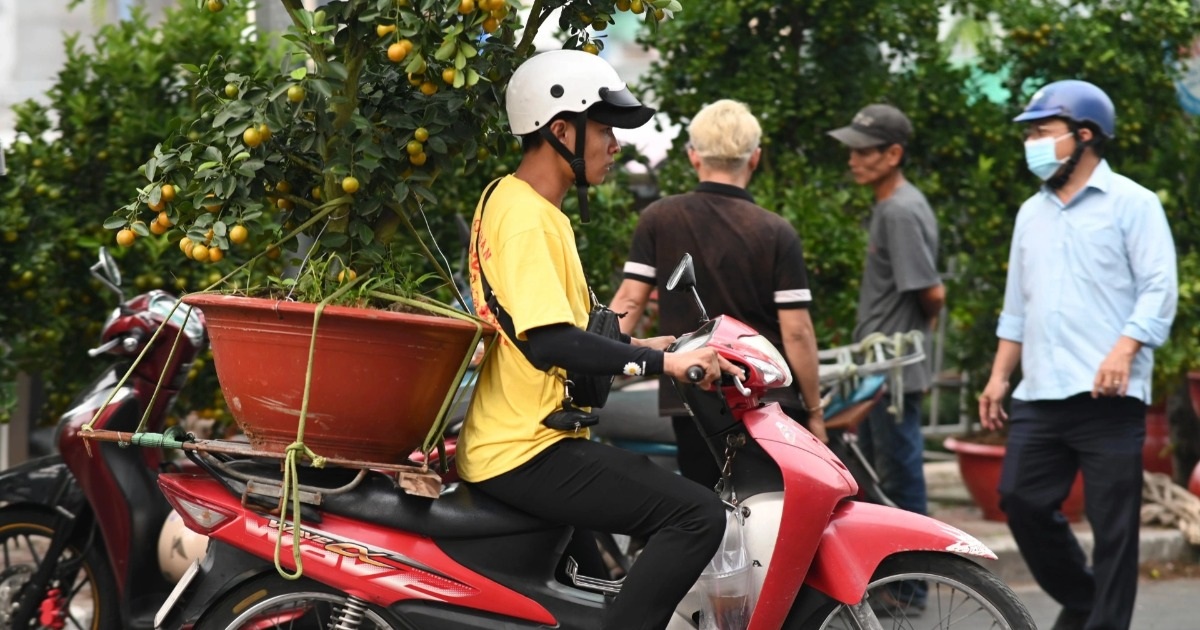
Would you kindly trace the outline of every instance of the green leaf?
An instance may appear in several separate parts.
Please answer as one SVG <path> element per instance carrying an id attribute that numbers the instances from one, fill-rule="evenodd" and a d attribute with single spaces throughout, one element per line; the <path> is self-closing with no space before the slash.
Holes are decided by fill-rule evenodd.
<path id="1" fill-rule="evenodd" d="M 348 71 L 345 65 L 339 62 L 334 61 L 330 61 L 327 66 L 329 76 L 340 81 L 345 81 L 348 77 Z"/>
<path id="2" fill-rule="evenodd" d="M 410 74 L 424 71 L 427 67 L 427 63 L 421 53 L 414 54 L 405 68 L 405 72 Z"/>
<path id="3" fill-rule="evenodd" d="M 155 158 L 150 158 L 146 164 L 146 176 L 149 181 L 155 181 L 157 174 L 158 160 Z"/>
<path id="4" fill-rule="evenodd" d="M 332 95 L 332 89 L 328 81 L 319 78 L 315 79 L 311 79 L 307 81 L 307 85 L 313 90 L 325 98 L 330 98 Z"/>
<path id="5" fill-rule="evenodd" d="M 425 187 L 416 185 L 411 186 L 413 192 L 417 195 L 427 200 L 428 201 L 436 203 L 437 199 L 433 193 Z"/>
<path id="6" fill-rule="evenodd" d="M 409 186 L 405 182 L 401 181 L 402 182 L 397 182 L 394 188 L 395 201 L 399 203 L 404 201 L 408 196 L 410 192 Z"/>
<path id="7" fill-rule="evenodd" d="M 213 128 L 219 128 L 224 127 L 226 123 L 235 118 L 240 118 L 245 116 L 251 112 L 251 105 L 243 100 L 238 100 L 227 103 L 223 109 L 214 116 L 213 121 Z"/>
<path id="8" fill-rule="evenodd" d="M 369 243 L 374 240 L 374 232 L 366 223 L 356 222 L 352 227 L 355 237 L 364 244 Z"/>
<path id="9" fill-rule="evenodd" d="M 108 230 L 116 229 L 124 227 L 127 223 L 127 218 L 122 216 L 109 216 L 103 223 L 103 227 Z"/>
<path id="10" fill-rule="evenodd" d="M 287 82 L 282 82 L 269 92 L 267 99 L 273 101 L 286 92 L 295 83 Z"/>
<path id="11" fill-rule="evenodd" d="M 320 240 L 321 245 L 331 248 L 339 248 L 345 245 L 348 241 L 348 236 L 344 233 L 325 233 Z"/>
<path id="12" fill-rule="evenodd" d="M 481 78 L 474 68 L 468 68 L 467 71 L 466 84 L 469 86 L 474 86 L 479 80 Z"/>
<path id="13" fill-rule="evenodd" d="M 208 161 L 199 165 L 196 170 L 197 173 L 211 169 L 221 163 L 218 161 Z"/>
<path id="14" fill-rule="evenodd" d="M 457 49 L 458 41 L 455 39 L 447 39 L 437 50 L 434 55 L 434 58 L 439 61 L 448 61 Z"/>

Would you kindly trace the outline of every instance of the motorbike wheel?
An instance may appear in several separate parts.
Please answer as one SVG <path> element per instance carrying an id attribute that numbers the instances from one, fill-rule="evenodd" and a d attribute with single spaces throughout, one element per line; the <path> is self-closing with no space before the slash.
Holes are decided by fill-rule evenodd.
<path id="1" fill-rule="evenodd" d="M 352 601 L 348 595 L 309 579 L 287 580 L 275 573 L 269 573 L 249 580 L 220 599 L 197 624 L 198 630 L 215 630 L 322 629 L 340 627 L 339 622 L 364 630 L 403 630 L 408 629 L 379 607 L 357 600 Z"/>
<path id="2" fill-rule="evenodd" d="M 119 630 L 122 626 L 120 618 L 118 591 L 110 566 L 98 538 L 90 541 L 78 540 L 70 542 L 59 559 L 60 567 L 69 566 L 76 561 L 81 561 L 71 583 L 60 586 L 62 593 L 57 606 L 64 616 L 65 628 L 77 630 Z M 54 532 L 55 518 L 52 514 L 34 509 L 16 507 L 0 510 L 0 619 L 0 627 L 12 627 L 12 606 L 18 599 L 21 589 L 44 559 Z M 39 619 L 35 611 L 34 620 Z"/>
<path id="3" fill-rule="evenodd" d="M 882 627 L 932 627 L 954 630 L 982 629 L 1021 630 L 1037 627 L 1028 611 L 1009 587 L 993 574 L 967 559 L 946 553 L 913 552 L 890 557 L 880 564 L 868 586 L 866 595 Z M 923 609 L 905 605 L 895 594 L 897 584 L 908 580 L 924 580 L 928 586 L 926 603 Z M 822 630 L 858 629 L 851 611 L 846 605 L 836 605 L 822 617 L 823 621 L 818 627 Z"/>

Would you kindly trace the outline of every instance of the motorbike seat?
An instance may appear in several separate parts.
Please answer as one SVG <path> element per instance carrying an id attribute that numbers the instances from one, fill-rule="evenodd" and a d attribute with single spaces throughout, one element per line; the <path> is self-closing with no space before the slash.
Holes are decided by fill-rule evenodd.
<path id="1" fill-rule="evenodd" d="M 369 474 L 354 491 L 343 494 L 325 495 L 320 509 L 327 512 L 440 539 L 492 537 L 552 529 L 560 526 L 525 513 L 491 497 L 471 484 L 459 483 L 444 492 L 436 500 L 408 494 L 398 488 L 392 480 L 381 474 Z"/>

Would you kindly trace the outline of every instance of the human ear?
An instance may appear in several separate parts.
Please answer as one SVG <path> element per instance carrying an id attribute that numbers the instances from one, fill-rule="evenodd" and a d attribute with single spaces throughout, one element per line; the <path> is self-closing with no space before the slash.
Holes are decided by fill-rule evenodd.
<path id="1" fill-rule="evenodd" d="M 551 122 L 550 127 L 551 134 L 561 142 L 566 143 L 568 138 L 567 135 L 571 127 L 565 120 L 560 119 Z"/>

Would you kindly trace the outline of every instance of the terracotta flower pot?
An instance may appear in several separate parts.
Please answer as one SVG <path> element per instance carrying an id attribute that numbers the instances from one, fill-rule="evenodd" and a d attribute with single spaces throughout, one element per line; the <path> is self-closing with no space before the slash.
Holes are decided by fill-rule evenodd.
<path id="1" fill-rule="evenodd" d="M 956 453 L 961 476 L 970 495 L 980 508 L 985 519 L 1000 522 L 1006 522 L 1006 515 L 1000 508 L 999 486 L 1002 464 L 1006 448 L 1004 444 L 981 444 L 948 437 L 943 444 L 948 450 Z M 1084 504 L 1082 475 L 1078 474 L 1069 494 L 1062 507 L 1063 515 L 1072 522 L 1079 521 L 1083 515 Z"/>
<path id="2" fill-rule="evenodd" d="M 1196 415 L 1200 417 L 1200 371 L 1190 371 L 1187 375 L 1189 395 L 1193 410 Z"/>
<path id="3" fill-rule="evenodd" d="M 399 463 L 420 446 L 436 420 L 448 393 L 458 385 L 460 367 L 473 351 L 477 329 L 473 323 L 452 318 L 361 308 L 326 306 L 319 321 L 303 442 L 318 455 L 372 462 Z M 281 453 L 296 439 L 303 398 L 314 314 L 316 305 L 218 294 L 191 294 L 183 301 L 202 310 L 207 324 L 217 376 L 229 410 L 254 448 Z M 491 328 L 484 327 L 485 339 L 495 333 Z"/>
<path id="4" fill-rule="evenodd" d="M 1193 469 L 1188 481 L 1187 487 L 1190 492 L 1196 496 L 1200 496 L 1200 463 L 1199 461 Z"/>
<path id="5" fill-rule="evenodd" d="M 1148 406 L 1146 417 L 1146 436 L 1143 448 L 1143 469 L 1149 472 L 1163 473 L 1174 478 L 1174 465 L 1169 432 L 1169 424 L 1166 412 L 1165 402 Z"/>

